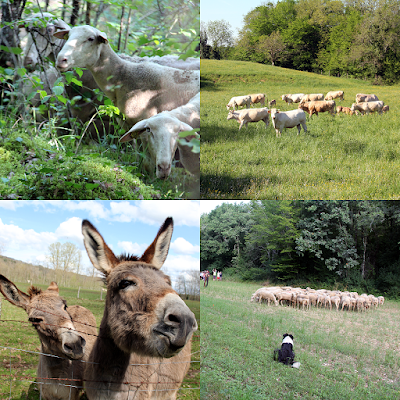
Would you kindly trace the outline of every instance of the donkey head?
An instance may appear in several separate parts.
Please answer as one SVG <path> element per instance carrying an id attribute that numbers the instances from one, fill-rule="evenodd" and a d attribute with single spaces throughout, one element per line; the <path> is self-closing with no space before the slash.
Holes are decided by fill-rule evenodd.
<path id="1" fill-rule="evenodd" d="M 59 296 L 59 291 L 56 283 L 52 282 L 45 292 L 38 288 L 31 286 L 27 294 L 21 291 L 10 281 L 2 275 L 0 275 L 0 290 L 7 300 L 14 305 L 22 308 L 27 312 L 29 320 L 35 328 L 38 334 L 45 351 L 63 357 L 65 355 L 72 359 L 79 359 L 83 357 L 84 353 L 85 340 L 81 335 L 76 332 L 71 318 L 67 310 L 67 306 L 65 300 Z"/>
<path id="2" fill-rule="evenodd" d="M 106 305 L 101 330 L 101 336 L 109 336 L 119 348 L 127 353 L 135 353 L 146 356 L 159 357 L 171 357 L 179 353 L 191 338 L 192 334 L 197 328 L 197 323 L 194 315 L 177 293 L 172 289 L 170 278 L 160 270 L 167 256 L 173 229 L 173 223 L 172 218 L 167 218 L 158 233 L 155 239 L 140 258 L 132 256 L 124 256 L 116 257 L 104 241 L 99 233 L 89 221 L 84 220 L 82 224 L 84 243 L 90 259 L 93 264 L 104 276 L 107 287 Z"/>

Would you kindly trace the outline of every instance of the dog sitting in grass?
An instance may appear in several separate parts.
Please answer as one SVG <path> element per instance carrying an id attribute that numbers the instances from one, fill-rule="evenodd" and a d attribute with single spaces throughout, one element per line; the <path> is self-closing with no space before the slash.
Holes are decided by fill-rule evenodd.
<path id="1" fill-rule="evenodd" d="M 299 362 L 294 362 L 295 354 L 293 350 L 293 335 L 286 333 L 283 336 L 282 344 L 280 349 L 276 349 L 274 352 L 274 359 L 277 361 L 281 362 L 286 365 L 289 365 L 296 368 L 299 368 L 300 364 Z"/>

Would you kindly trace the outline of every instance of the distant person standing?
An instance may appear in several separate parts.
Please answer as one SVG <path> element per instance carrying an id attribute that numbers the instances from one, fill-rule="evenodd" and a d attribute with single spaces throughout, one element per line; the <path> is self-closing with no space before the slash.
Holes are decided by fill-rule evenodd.
<path id="1" fill-rule="evenodd" d="M 214 267 L 213 272 L 213 281 L 217 280 L 216 279 L 217 273 L 217 271 Z"/>
<path id="2" fill-rule="evenodd" d="M 204 283 L 204 287 L 207 287 L 208 286 L 209 276 L 210 274 L 208 270 L 204 271 L 203 275 Z"/>
<path id="3" fill-rule="evenodd" d="M 217 271 L 217 280 L 219 281 L 221 277 L 221 272 L 219 271 Z"/>

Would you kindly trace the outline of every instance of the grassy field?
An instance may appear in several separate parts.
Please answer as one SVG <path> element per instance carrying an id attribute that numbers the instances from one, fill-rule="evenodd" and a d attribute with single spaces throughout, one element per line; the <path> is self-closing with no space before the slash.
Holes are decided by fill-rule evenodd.
<path id="1" fill-rule="evenodd" d="M 28 399 L 35 400 L 39 399 L 39 392 L 35 383 L 31 383 L 32 377 L 36 377 L 36 371 L 39 355 L 34 353 L 27 353 L 26 351 L 40 352 L 40 342 L 34 329 L 29 323 L 7 322 L 3 320 L 11 320 L 28 321 L 25 311 L 12 305 L 0 295 L 2 299 L 2 307 L 0 323 L 0 399 Z M 192 400 L 199 399 L 200 371 L 200 303 L 196 301 L 185 301 L 195 314 L 199 325 L 199 330 L 194 334 L 192 348 L 192 362 L 190 370 L 186 377 L 178 394 L 178 399 L 185 399 Z M 104 307 L 104 294 L 101 301 L 99 291 L 80 290 L 80 299 L 77 299 L 77 289 L 60 288 L 60 293 L 67 301 L 68 305 L 78 304 L 90 309 L 96 317 L 98 327 L 102 318 Z M 16 284 L 23 292 L 28 289 L 28 284 Z M 86 399 L 86 395 L 82 395 L 81 399 Z M 4 347 L 12 347 L 12 350 Z"/>
<path id="2" fill-rule="evenodd" d="M 251 294 L 261 286 L 247 283 L 211 282 L 207 288 L 201 288 L 201 321 L 202 325 L 201 348 L 201 399 L 214 400 L 234 399 L 247 400 L 288 400 L 292 399 L 333 400 L 398 400 L 400 391 L 400 302 L 388 301 L 380 308 L 365 313 L 332 311 L 323 309 L 299 310 L 287 307 L 250 303 Z M 302 364 L 298 370 L 273 361 L 273 351 L 280 346 L 282 335 L 287 332 L 293 334 L 296 360 Z"/>
<path id="3" fill-rule="evenodd" d="M 202 60 L 201 65 L 201 198 L 208 199 L 400 199 L 400 120 L 399 113 L 400 107 L 399 86 L 373 86 L 366 81 L 333 77 L 246 62 Z M 254 93 L 265 93 L 269 101 L 276 98 L 278 110 L 286 111 L 297 108 L 297 105 L 287 105 L 281 99 L 281 94 L 294 93 L 326 93 L 331 90 L 344 90 L 345 100 L 336 105 L 351 106 L 357 93 L 373 93 L 390 106 L 390 111 L 383 115 L 349 116 L 341 114 L 334 117 L 326 113 L 307 119 L 308 132 L 297 135 L 297 129 L 286 129 L 278 139 L 271 124 L 266 130 L 263 122 L 249 124 L 247 128 L 238 129 L 239 124 L 234 120 L 227 120 L 226 105 L 232 96 Z"/>

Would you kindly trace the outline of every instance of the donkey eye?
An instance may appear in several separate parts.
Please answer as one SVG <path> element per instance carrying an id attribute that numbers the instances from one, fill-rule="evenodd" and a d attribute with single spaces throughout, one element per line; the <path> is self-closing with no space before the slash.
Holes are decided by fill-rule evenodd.
<path id="1" fill-rule="evenodd" d="M 29 318 L 29 321 L 34 325 L 40 324 L 43 320 L 44 319 L 38 318 Z"/>
<path id="2" fill-rule="evenodd" d="M 127 280 L 122 280 L 119 284 L 119 289 L 124 289 L 129 286 L 136 286 L 136 282 L 131 281 Z"/>

